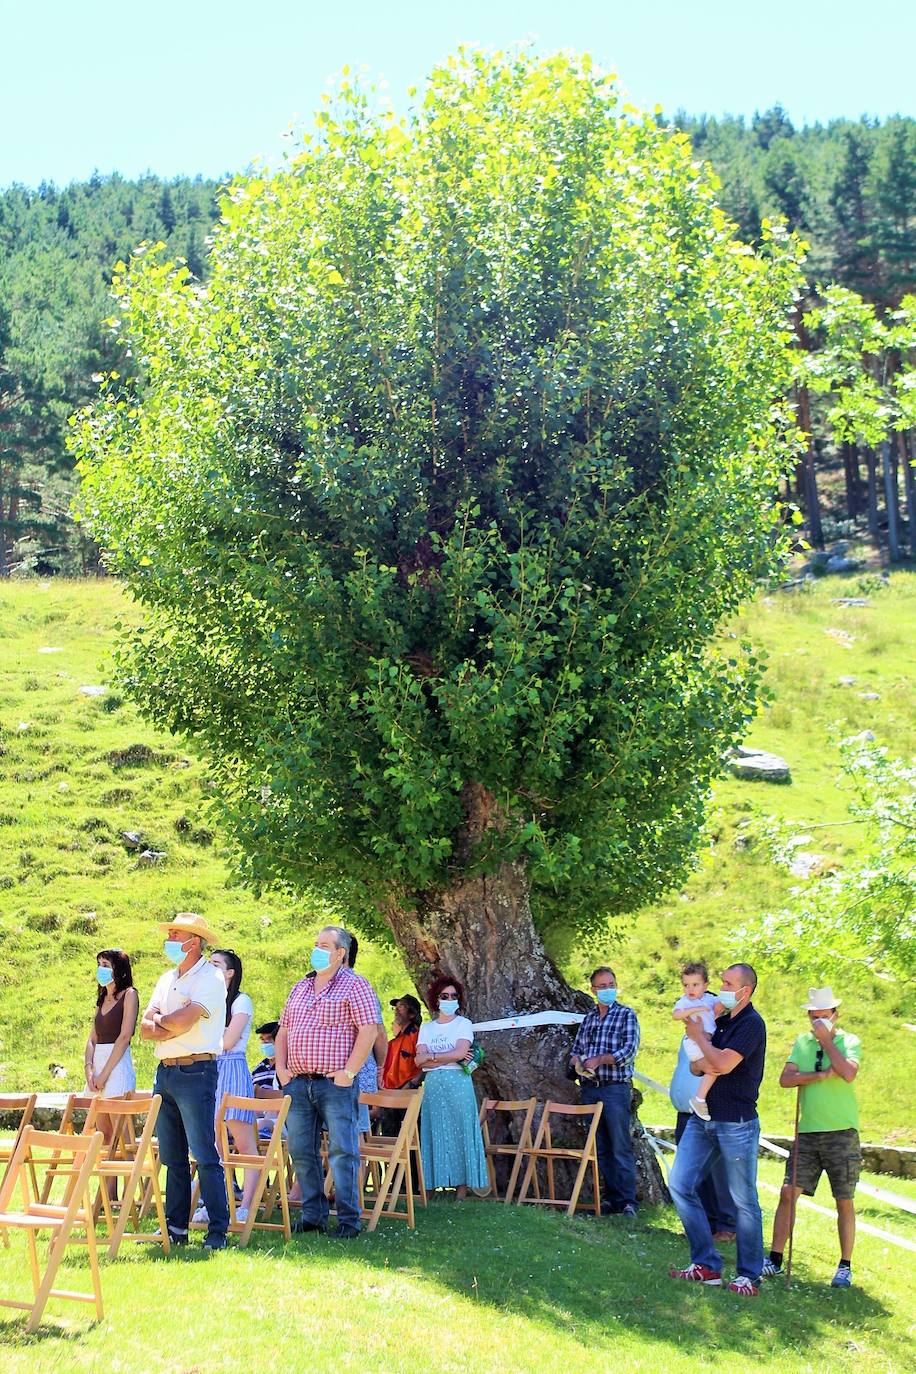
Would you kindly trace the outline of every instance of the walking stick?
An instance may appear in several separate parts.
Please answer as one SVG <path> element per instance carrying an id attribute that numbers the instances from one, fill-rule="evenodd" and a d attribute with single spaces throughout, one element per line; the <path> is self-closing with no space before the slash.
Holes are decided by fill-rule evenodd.
<path id="1" fill-rule="evenodd" d="M 786 1272 L 786 1285 L 790 1288 L 792 1267 L 794 1230 L 796 1211 L 796 1192 L 798 1143 L 800 1111 L 801 1087 L 796 1089 L 796 1102 L 792 1152 L 790 1216 Z"/>

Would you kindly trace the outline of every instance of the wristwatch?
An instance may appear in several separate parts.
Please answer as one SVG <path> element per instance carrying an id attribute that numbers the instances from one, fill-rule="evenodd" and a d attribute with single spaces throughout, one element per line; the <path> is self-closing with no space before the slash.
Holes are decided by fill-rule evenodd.
<path id="1" fill-rule="evenodd" d="M 341 1070 L 349 1079 L 352 1083 L 356 1076 L 354 1072 L 345 1067 Z"/>

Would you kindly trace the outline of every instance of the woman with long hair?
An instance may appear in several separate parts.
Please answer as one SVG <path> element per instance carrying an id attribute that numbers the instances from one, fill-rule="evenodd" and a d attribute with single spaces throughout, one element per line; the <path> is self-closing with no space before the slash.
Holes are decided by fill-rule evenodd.
<path id="1" fill-rule="evenodd" d="M 210 955 L 210 962 L 222 975 L 227 985 L 226 1024 L 223 1039 L 223 1049 L 217 1060 L 218 1080 L 216 1098 L 217 1114 L 225 1095 L 254 1098 L 254 1087 L 246 1053 L 253 1017 L 253 1004 L 251 998 L 241 991 L 242 962 L 235 950 L 217 949 Z M 254 1111 L 231 1108 L 226 1115 L 228 1132 L 239 1153 L 253 1155 L 258 1154 Z M 245 1170 L 242 1197 L 236 1208 L 236 1221 L 246 1221 L 258 1178 L 257 1170 Z M 208 1221 L 206 1208 L 202 1206 L 195 1211 L 194 1222 Z"/>
<path id="2" fill-rule="evenodd" d="M 428 1005 L 434 1019 L 420 1025 L 414 1063 L 424 1071 L 424 1095 L 421 1113 L 421 1153 L 426 1186 L 431 1189 L 454 1187 L 456 1201 L 464 1201 L 469 1188 L 487 1189 L 488 1179 L 476 1096 L 471 1078 L 462 1068 L 470 1059 L 474 1035 L 471 1022 L 459 1013 L 465 997 L 463 986 L 458 980 L 444 974 L 432 981 L 427 995 Z"/>
<path id="3" fill-rule="evenodd" d="M 85 1047 L 85 1071 L 87 1090 L 104 1098 L 123 1097 L 136 1088 L 136 1077 L 129 1047 L 136 1027 L 139 1007 L 138 994 L 133 985 L 131 965 L 128 955 L 121 949 L 104 949 L 97 954 L 96 981 L 97 989 L 95 1018 Z"/>

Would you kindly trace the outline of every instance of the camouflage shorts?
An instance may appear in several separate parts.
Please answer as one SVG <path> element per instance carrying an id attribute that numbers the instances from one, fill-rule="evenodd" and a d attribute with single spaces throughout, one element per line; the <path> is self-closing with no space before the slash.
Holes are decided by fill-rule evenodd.
<path id="1" fill-rule="evenodd" d="M 808 1197 L 814 1194 L 822 1172 L 826 1172 L 834 1199 L 853 1199 L 861 1165 L 861 1156 L 858 1130 L 851 1128 L 846 1130 L 801 1133 L 798 1138 L 798 1154 L 795 1183 Z M 792 1161 L 791 1153 L 786 1165 L 785 1184 L 792 1185 Z"/>

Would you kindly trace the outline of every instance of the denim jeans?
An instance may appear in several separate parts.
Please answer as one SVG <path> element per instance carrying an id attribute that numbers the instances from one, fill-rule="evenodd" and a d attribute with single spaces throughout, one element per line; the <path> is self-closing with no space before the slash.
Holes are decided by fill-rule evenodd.
<path id="1" fill-rule="evenodd" d="M 722 1259 L 713 1242 L 710 1225 L 697 1190 L 716 1162 L 722 1161 L 736 1214 L 737 1274 L 758 1282 L 764 1263 L 762 1221 L 757 1192 L 757 1164 L 760 1129 L 758 1118 L 745 1122 L 704 1121 L 694 1115 L 685 1127 L 669 1179 L 669 1188 L 688 1239 L 691 1261 L 722 1273 Z"/>
<path id="2" fill-rule="evenodd" d="M 169 1230 L 187 1235 L 191 1203 L 190 1149 L 196 1159 L 201 1196 L 209 1217 L 208 1235 L 225 1236 L 230 1224 L 224 1172 L 216 1147 L 214 1123 L 217 1082 L 216 1060 L 169 1066 L 159 1063 L 153 1089 L 162 1099 L 157 1125 L 160 1157 L 167 1170 L 165 1211 Z"/>
<path id="3" fill-rule="evenodd" d="M 358 1183 L 359 1147 L 357 1128 L 357 1086 L 337 1087 L 329 1077 L 312 1078 L 301 1075 L 291 1079 L 282 1091 L 291 1099 L 287 1122 L 289 1151 L 302 1192 L 301 1219 L 305 1223 L 326 1225 L 330 1206 L 324 1192 L 324 1175 L 320 1152 L 322 1126 L 327 1127 L 329 1160 L 333 1181 L 339 1227 L 359 1231 L 361 1224 Z"/>
<path id="4" fill-rule="evenodd" d="M 613 1211 L 619 1212 L 627 1205 L 636 1205 L 636 1187 L 635 1164 L 630 1133 L 631 1083 L 627 1082 L 602 1085 L 583 1083 L 581 1087 L 581 1102 L 589 1106 L 601 1101 L 603 1108 L 597 1129 L 596 1144 L 599 1171 L 605 1187 L 605 1200 Z"/>
<path id="5" fill-rule="evenodd" d="M 712 1232 L 722 1231 L 735 1232 L 736 1228 L 735 1212 L 728 1186 L 728 1179 L 723 1161 L 720 1157 L 714 1161 L 708 1175 L 697 1187 L 697 1193 L 706 1214 Z M 686 1127 L 693 1113 L 678 1111 L 675 1131 L 675 1145 L 679 1144 Z"/>

